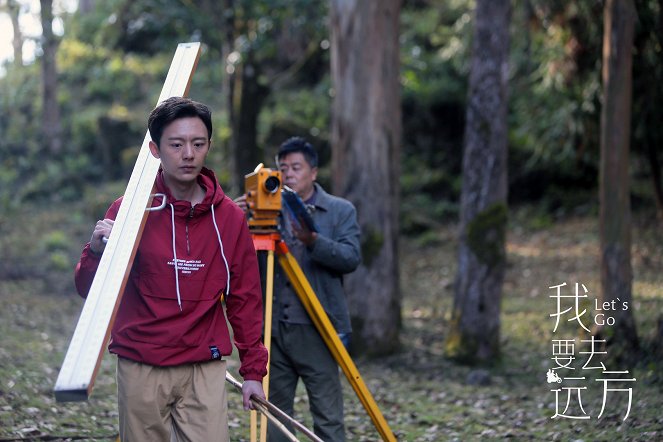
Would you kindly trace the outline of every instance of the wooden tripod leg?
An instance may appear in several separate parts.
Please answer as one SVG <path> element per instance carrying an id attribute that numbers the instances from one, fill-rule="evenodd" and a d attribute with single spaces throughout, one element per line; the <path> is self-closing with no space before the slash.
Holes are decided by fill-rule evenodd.
<path id="1" fill-rule="evenodd" d="M 274 263 L 274 250 L 272 248 L 267 251 L 267 260 L 265 284 L 264 326 L 264 344 L 268 351 L 268 373 L 263 379 L 263 388 L 267 401 L 269 398 L 269 367 L 270 361 L 269 357 L 271 346 L 272 312 L 273 302 Z M 250 438 L 251 442 L 257 442 L 257 412 L 252 409 L 250 419 Z M 262 413 L 260 424 L 260 442 L 266 442 L 267 432 L 267 416 Z"/>
<path id="2" fill-rule="evenodd" d="M 265 319 L 264 326 L 264 344 L 268 351 L 268 355 L 270 354 L 271 346 L 272 315 L 273 305 L 274 261 L 274 250 L 268 250 L 266 281 Z M 267 432 L 267 416 L 263 414 L 261 418 L 261 423 L 260 442 L 266 442 Z M 263 387 L 267 400 L 269 400 L 269 377 L 270 357 L 268 356 L 268 373 L 263 379 Z"/>
<path id="3" fill-rule="evenodd" d="M 302 270 L 294 257 L 289 251 L 284 242 L 278 242 L 279 262 L 311 319 L 334 358 L 341 368 L 384 441 L 396 442 L 396 437 L 390 429 L 367 387 L 363 381 L 355 365 L 341 341 L 332 324 Z"/>
<path id="4" fill-rule="evenodd" d="M 253 442 L 257 442 L 257 414 L 256 410 L 251 410 L 250 413 L 250 441 Z"/>

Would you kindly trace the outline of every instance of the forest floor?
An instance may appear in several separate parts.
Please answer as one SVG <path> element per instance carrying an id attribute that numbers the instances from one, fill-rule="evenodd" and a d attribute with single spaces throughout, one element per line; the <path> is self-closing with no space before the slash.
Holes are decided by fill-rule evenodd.
<path id="1" fill-rule="evenodd" d="M 561 375 L 586 379 L 548 384 L 546 378 L 547 370 L 556 366 L 553 360 L 553 340 L 574 340 L 579 357 L 580 325 L 562 314 L 558 330 L 554 334 L 556 305 L 554 286 L 565 283 L 563 296 L 571 296 L 576 283 L 585 284 L 588 296 L 579 307 L 589 310 L 580 319 L 586 326 L 593 322 L 594 300 L 599 289 L 597 220 L 586 216 L 539 224 L 533 214 L 522 208 L 511 218 L 508 239 L 508 268 L 502 299 L 501 360 L 488 368 L 461 366 L 444 357 L 444 342 L 449 327 L 456 259 L 455 225 L 444 226 L 419 238 L 403 238 L 401 252 L 402 316 L 401 351 L 391 356 L 371 360 L 356 358 L 357 367 L 391 429 L 401 441 L 460 441 L 502 439 L 546 441 L 638 441 L 663 440 L 663 358 L 656 338 L 662 335 L 656 324 L 663 315 L 663 237 L 659 225 L 648 216 L 634 218 L 632 259 L 634 271 L 633 298 L 630 308 L 636 319 L 641 347 L 641 358 L 634 367 L 608 366 L 608 371 L 625 371 L 637 381 L 598 381 L 611 376 L 599 370 L 582 369 L 577 357 L 574 372 L 559 370 Z M 72 263 L 93 226 L 89 216 L 73 208 L 65 213 L 34 211 L 0 216 L 0 301 L 0 440 L 116 440 L 117 418 L 113 357 L 105 355 L 92 395 L 87 402 L 55 403 L 52 389 L 83 303 L 71 288 Z M 347 440 L 352 441 L 375 441 L 381 439 L 366 412 L 345 379 Z M 229 392 L 231 441 L 248 441 L 249 416 L 241 408 L 239 393 Z M 296 402 L 297 417 L 311 428 L 306 397 L 302 388 Z M 571 307 L 574 298 L 562 298 L 562 308 Z M 237 361 L 229 362 L 230 371 L 236 375 Z M 51 278 L 55 267 L 62 278 Z M 606 389 L 605 410 L 600 415 Z M 554 389 L 561 389 L 556 403 Z M 633 394 L 629 410 L 629 388 Z"/>

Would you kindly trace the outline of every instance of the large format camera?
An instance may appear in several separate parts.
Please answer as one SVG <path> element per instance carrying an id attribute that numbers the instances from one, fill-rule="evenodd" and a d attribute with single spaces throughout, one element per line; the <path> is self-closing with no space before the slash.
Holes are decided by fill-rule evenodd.
<path id="1" fill-rule="evenodd" d="M 248 211 L 248 220 L 250 229 L 254 231 L 274 231 L 278 225 L 278 218 L 282 205 L 281 195 L 282 183 L 280 171 L 269 169 L 260 164 L 252 173 L 245 175 L 245 184 L 246 200 Z"/>

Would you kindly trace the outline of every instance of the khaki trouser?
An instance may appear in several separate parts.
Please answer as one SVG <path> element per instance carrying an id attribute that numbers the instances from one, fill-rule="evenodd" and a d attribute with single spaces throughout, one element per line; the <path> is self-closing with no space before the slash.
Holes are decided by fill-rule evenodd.
<path id="1" fill-rule="evenodd" d="M 214 361 L 171 367 L 158 367 L 118 358 L 117 374 L 120 438 L 122 442 L 154 442 L 215 441 L 228 442 L 227 400 L 225 386 L 226 361 Z"/>

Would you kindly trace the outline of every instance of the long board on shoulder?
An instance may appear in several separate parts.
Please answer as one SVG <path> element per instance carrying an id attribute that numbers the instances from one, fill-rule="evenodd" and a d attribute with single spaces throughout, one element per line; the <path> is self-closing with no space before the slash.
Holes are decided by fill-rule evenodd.
<path id="1" fill-rule="evenodd" d="M 54 388 L 55 397 L 58 402 L 87 400 L 91 392 L 105 349 L 135 255 L 147 216 L 146 209 L 151 202 L 151 194 L 160 163 L 151 153 L 149 149 L 150 136 L 148 131 L 145 137 L 129 181 L 110 236 L 107 243 L 97 271 L 81 313 Z M 170 97 L 187 95 L 200 54 L 200 42 L 179 44 L 172 61 L 157 104 Z"/>

